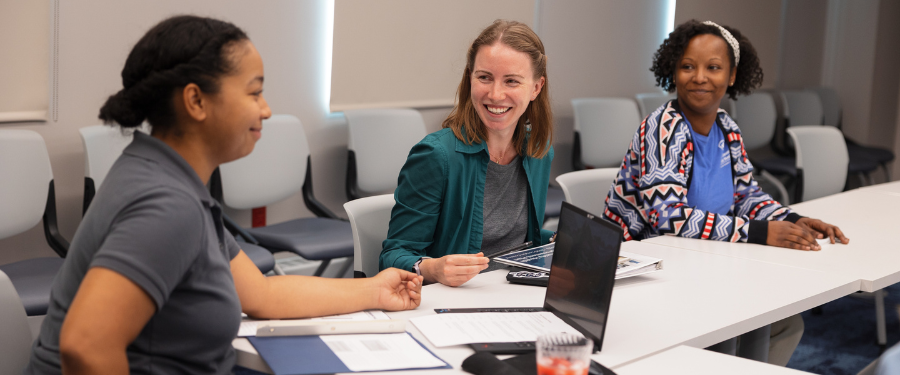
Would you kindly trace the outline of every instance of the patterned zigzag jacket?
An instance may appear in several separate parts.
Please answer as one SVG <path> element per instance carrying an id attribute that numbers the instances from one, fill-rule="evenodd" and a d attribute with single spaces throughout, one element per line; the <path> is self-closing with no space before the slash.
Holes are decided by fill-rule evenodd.
<path id="1" fill-rule="evenodd" d="M 752 176 L 753 168 L 748 159 L 738 127 L 723 109 L 719 109 L 716 124 L 721 130 L 730 150 L 734 191 L 734 201 L 727 215 L 711 213 L 691 207 L 686 197 L 690 185 L 694 153 L 690 125 L 683 119 L 676 99 L 672 100 L 656 110 L 642 122 L 632 141 L 616 179 L 609 190 L 603 217 L 623 227 L 625 240 L 640 239 L 666 235 L 734 242 L 748 242 L 765 244 L 767 236 L 767 220 L 785 220 L 796 222 L 801 217 L 763 192 Z"/>

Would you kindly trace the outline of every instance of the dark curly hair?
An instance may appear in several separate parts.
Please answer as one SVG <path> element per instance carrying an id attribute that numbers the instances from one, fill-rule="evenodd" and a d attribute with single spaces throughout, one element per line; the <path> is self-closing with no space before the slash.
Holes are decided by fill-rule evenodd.
<path id="1" fill-rule="evenodd" d="M 696 20 L 690 20 L 678 26 L 663 42 L 655 53 L 651 70 L 655 74 L 656 85 L 669 92 L 675 91 L 674 75 L 686 48 L 692 38 L 698 35 L 711 34 L 724 38 L 717 27 L 704 24 Z M 739 65 L 736 72 L 734 84 L 728 87 L 726 93 L 731 99 L 736 99 L 737 95 L 747 95 L 763 83 L 763 72 L 759 65 L 759 59 L 755 49 L 747 38 L 736 29 L 723 25 L 739 43 L 740 53 Z M 732 47 L 726 42 L 729 53 L 730 68 L 734 69 L 734 52 Z"/>
<path id="2" fill-rule="evenodd" d="M 175 130 L 175 109 L 172 102 L 176 89 L 182 88 L 191 83 L 196 83 L 203 92 L 216 93 L 219 89 L 219 77 L 234 71 L 233 51 L 235 44 L 249 39 L 243 30 L 230 23 L 210 18 L 182 15 L 165 19 L 148 31 L 132 49 L 121 73 L 123 89 L 108 98 L 100 111 L 99 118 L 107 124 L 117 123 L 122 128 L 138 127 L 146 119 L 153 127 L 154 132 Z"/>

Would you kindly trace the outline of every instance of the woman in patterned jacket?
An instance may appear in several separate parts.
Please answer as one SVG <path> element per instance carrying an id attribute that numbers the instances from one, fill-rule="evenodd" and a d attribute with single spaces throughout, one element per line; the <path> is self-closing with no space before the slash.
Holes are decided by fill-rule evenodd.
<path id="1" fill-rule="evenodd" d="M 753 169 L 747 157 L 737 125 L 718 104 L 726 93 L 734 100 L 738 94 L 748 94 L 761 84 L 763 75 L 755 49 L 739 31 L 713 23 L 691 20 L 677 27 L 663 43 L 655 54 L 652 68 L 658 85 L 669 92 L 677 91 L 677 98 L 657 109 L 641 123 L 625 156 L 617 178 L 609 191 L 603 217 L 622 226 L 626 239 L 642 239 L 666 234 L 684 237 L 736 242 L 749 242 L 802 250 L 820 250 L 815 238 L 828 237 L 832 243 L 849 241 L 838 227 L 815 219 L 802 217 L 774 200 L 760 189 L 752 176 Z M 742 335 L 741 343 L 752 348 L 739 350 L 746 353 L 761 349 L 747 342 L 761 343 L 762 338 L 769 335 L 768 362 L 785 366 L 799 342 L 803 331 L 803 320 L 798 314 Z M 738 341 L 734 338 L 708 348 L 715 351 L 736 354 Z"/>
<path id="2" fill-rule="evenodd" d="M 802 250 L 820 250 L 815 238 L 830 237 L 831 243 L 848 241 L 839 228 L 816 219 L 802 217 L 774 200 L 760 189 L 752 176 L 753 168 L 747 157 L 737 125 L 718 104 L 726 93 L 734 100 L 738 94 L 748 94 L 762 83 L 763 74 L 755 50 L 748 40 L 735 29 L 719 26 L 709 21 L 703 23 L 693 20 L 681 25 L 669 35 L 655 54 L 652 68 L 658 85 L 669 92 L 677 91 L 677 98 L 657 109 L 641 123 L 626 154 L 616 180 L 607 197 L 604 218 L 622 226 L 626 240 L 641 239 L 667 234 L 683 237 L 764 244 Z"/>

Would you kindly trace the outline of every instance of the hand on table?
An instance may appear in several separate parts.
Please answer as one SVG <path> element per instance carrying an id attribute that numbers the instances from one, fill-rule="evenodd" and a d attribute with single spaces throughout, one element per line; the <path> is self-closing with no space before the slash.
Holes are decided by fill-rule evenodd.
<path id="1" fill-rule="evenodd" d="M 463 284 L 475 276 L 484 269 L 488 268 L 490 260 L 482 255 L 484 254 L 480 252 L 476 254 L 452 254 L 437 258 L 424 259 L 421 264 L 422 273 L 426 281 L 431 282 L 438 282 L 442 284 L 455 287 Z"/>
<path id="2" fill-rule="evenodd" d="M 802 225 L 795 224 L 788 221 L 769 221 L 766 244 L 768 245 L 788 248 L 800 250 L 813 250 L 817 251 L 821 249 L 820 245 L 816 241 L 814 235 Z"/>
<path id="3" fill-rule="evenodd" d="M 836 240 L 843 244 L 848 244 L 849 240 L 837 226 L 826 223 L 818 219 L 814 219 L 805 217 L 798 220 L 796 224 L 803 227 L 817 238 L 829 238 L 831 244 L 835 244 Z"/>
<path id="4" fill-rule="evenodd" d="M 414 309 L 420 305 L 421 301 L 421 290 L 423 282 L 423 277 L 410 272 L 394 268 L 389 268 L 380 272 L 369 280 L 373 283 L 377 294 L 377 300 L 376 305 L 381 309 L 391 311 L 397 311 Z"/>

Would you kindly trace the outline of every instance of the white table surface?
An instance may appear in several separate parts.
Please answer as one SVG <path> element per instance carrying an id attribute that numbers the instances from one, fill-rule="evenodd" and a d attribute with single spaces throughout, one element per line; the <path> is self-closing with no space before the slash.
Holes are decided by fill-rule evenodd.
<path id="1" fill-rule="evenodd" d="M 900 195 L 900 181 L 896 181 L 894 182 L 889 182 L 860 188 L 860 190 L 865 190 L 882 192 L 891 194 Z"/>
<path id="2" fill-rule="evenodd" d="M 859 290 L 859 279 L 842 274 L 836 274 L 769 263 L 632 241 L 624 244 L 622 250 L 664 259 L 664 269 L 653 273 L 616 281 L 602 351 L 592 357 L 609 368 L 614 369 L 681 345 L 706 347 L 798 313 Z M 405 319 L 433 313 L 434 308 L 495 307 L 542 307 L 545 288 L 512 284 L 505 281 L 507 271 L 501 270 L 480 275 L 462 286 L 453 288 L 442 285 L 429 285 L 424 288 L 422 304 L 415 310 L 388 314 L 395 319 Z M 463 360 L 474 352 L 466 346 L 436 348 L 410 323 L 406 329 L 440 357 L 452 365 L 455 369 L 432 371 L 428 373 L 464 373 L 459 369 Z M 247 339 L 235 339 L 234 346 L 238 352 L 237 364 L 262 371 L 268 371 Z"/>
<path id="3" fill-rule="evenodd" d="M 809 373 L 737 357 L 686 346 L 679 346 L 674 348 L 619 368 L 614 370 L 617 375 L 719 375 L 723 374 L 736 375 L 800 375 Z"/>
<path id="4" fill-rule="evenodd" d="M 900 231 L 896 223 L 896 213 L 900 212 L 900 195 L 895 199 L 886 194 L 876 192 L 872 188 L 855 190 L 790 206 L 798 213 L 839 226 L 850 240 L 850 244 L 823 244 L 821 251 L 800 251 L 777 247 L 743 243 L 731 243 L 682 238 L 671 236 L 662 236 L 642 241 L 659 245 L 676 247 L 743 259 L 748 259 L 803 269 L 846 274 L 859 279 L 861 290 L 871 292 L 899 282 L 900 278 Z"/>

